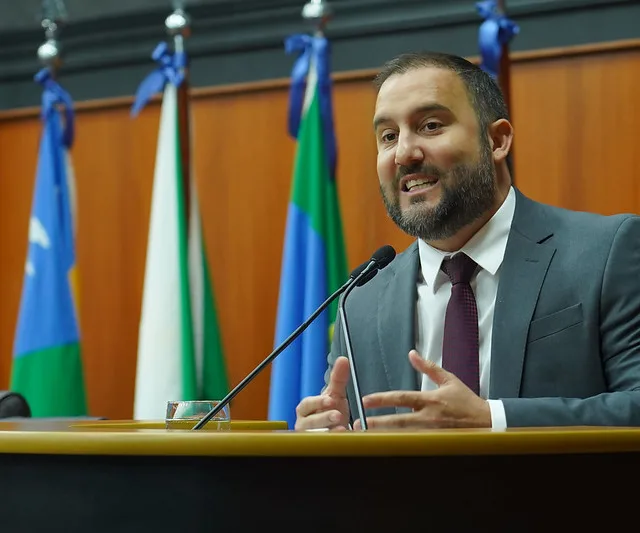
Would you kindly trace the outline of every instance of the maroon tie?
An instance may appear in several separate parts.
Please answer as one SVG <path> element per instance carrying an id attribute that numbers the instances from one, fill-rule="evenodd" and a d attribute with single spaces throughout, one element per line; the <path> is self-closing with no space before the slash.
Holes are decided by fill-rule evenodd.
<path id="1" fill-rule="evenodd" d="M 446 310 L 443 343 L 443 357 L 442 364 L 443 368 L 454 374 L 473 391 L 479 396 L 479 349 L 478 318 L 475 297 L 470 285 L 470 281 L 477 267 L 476 263 L 464 253 L 459 253 L 449 259 L 444 259 L 441 268 L 449 277 L 452 283 L 451 296 Z"/>

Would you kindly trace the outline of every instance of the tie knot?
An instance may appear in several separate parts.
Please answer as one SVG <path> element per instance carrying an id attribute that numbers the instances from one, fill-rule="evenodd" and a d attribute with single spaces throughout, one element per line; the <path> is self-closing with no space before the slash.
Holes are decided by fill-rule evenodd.
<path id="1" fill-rule="evenodd" d="M 469 283 L 477 267 L 477 263 L 472 259 L 463 253 L 459 253 L 452 257 L 444 259 L 441 266 L 442 271 L 447 274 L 453 285 L 460 283 Z"/>

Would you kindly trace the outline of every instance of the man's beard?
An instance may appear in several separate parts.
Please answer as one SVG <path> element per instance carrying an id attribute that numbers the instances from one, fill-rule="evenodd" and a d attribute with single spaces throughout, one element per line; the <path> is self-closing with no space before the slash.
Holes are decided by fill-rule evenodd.
<path id="1" fill-rule="evenodd" d="M 459 230 L 480 218 L 492 207 L 496 200 L 497 188 L 495 181 L 491 150 L 487 140 L 483 138 L 480 163 L 473 166 L 460 164 L 453 167 L 446 173 L 437 168 L 429 165 L 422 165 L 411 167 L 401 167 L 392 184 L 392 190 L 387 193 L 381 185 L 380 189 L 385 206 L 390 217 L 399 228 L 409 235 L 428 241 L 447 239 L 456 234 Z M 402 177 L 414 173 L 437 177 L 441 188 L 441 197 L 439 202 L 434 208 L 425 208 L 423 199 L 418 196 L 411 201 L 412 205 L 406 212 L 402 211 L 399 201 L 399 183 Z"/>

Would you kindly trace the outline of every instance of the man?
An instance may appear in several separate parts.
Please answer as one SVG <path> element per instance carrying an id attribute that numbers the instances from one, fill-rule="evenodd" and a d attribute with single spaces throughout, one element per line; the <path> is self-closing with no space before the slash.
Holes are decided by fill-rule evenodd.
<path id="1" fill-rule="evenodd" d="M 596 425 L 640 426 L 640 217 L 632 215 L 604 216 L 568 211 L 534 202 L 513 188 L 507 160 L 514 134 L 500 89 L 487 74 L 462 58 L 434 53 L 402 55 L 386 64 L 376 79 L 377 95 L 374 123 L 378 152 L 377 167 L 382 196 L 390 217 L 404 231 L 418 239 L 367 285 L 353 291 L 346 305 L 353 350 L 369 428 L 484 427 L 498 429 L 521 426 Z M 344 340 L 337 324 L 330 355 L 327 384 L 321 395 L 304 399 L 297 408 L 296 429 L 346 429 L 352 420 L 359 429 Z"/>

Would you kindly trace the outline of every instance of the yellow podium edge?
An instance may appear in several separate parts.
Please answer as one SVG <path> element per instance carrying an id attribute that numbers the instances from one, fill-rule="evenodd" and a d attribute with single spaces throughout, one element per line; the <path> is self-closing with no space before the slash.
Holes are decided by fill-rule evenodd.
<path id="1" fill-rule="evenodd" d="M 39 431 L 3 430 L 0 423 L 0 453 L 76 455 L 101 455 L 234 456 L 389 456 L 428 456 L 554 454 L 640 452 L 640 429 L 632 428 L 609 429 L 593 428 L 510 430 L 495 432 L 488 430 L 435 430 L 416 432 L 387 432 L 379 431 L 334 433 L 330 432 L 263 431 L 180 431 L 149 429 L 124 430 L 74 427 L 64 431 Z"/>

